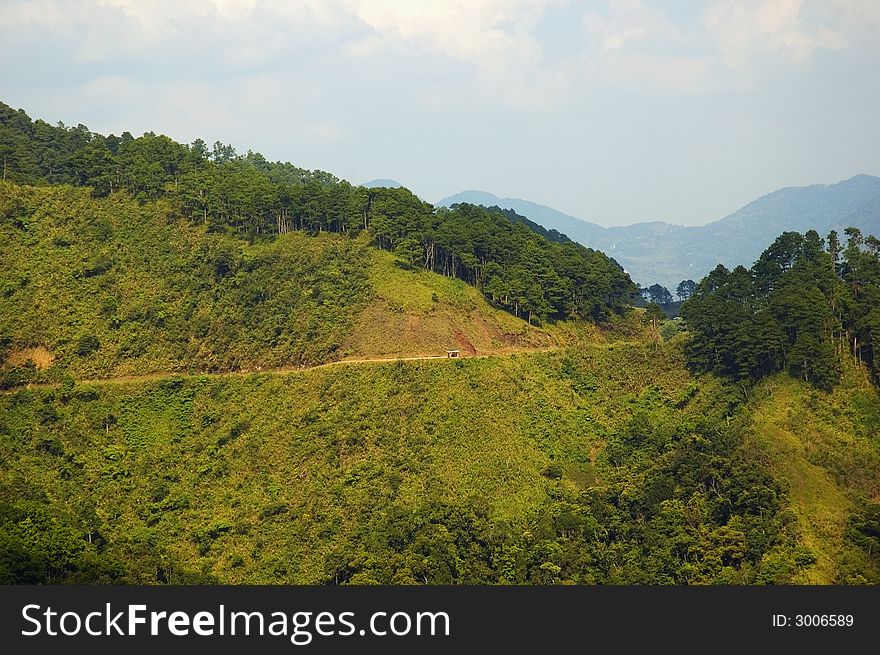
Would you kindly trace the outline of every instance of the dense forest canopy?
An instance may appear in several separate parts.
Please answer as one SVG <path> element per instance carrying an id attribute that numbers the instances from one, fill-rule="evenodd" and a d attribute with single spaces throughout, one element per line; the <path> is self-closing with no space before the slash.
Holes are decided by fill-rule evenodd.
<path id="1" fill-rule="evenodd" d="M 840 353 L 848 351 L 867 366 L 876 382 L 880 377 L 880 240 L 850 227 L 845 246 L 836 232 L 831 232 L 825 241 L 814 231 L 784 233 L 765 251 L 750 270 L 738 267 L 731 271 L 720 265 L 703 280 L 681 310 L 691 333 L 686 349 L 691 362 L 698 370 L 709 371 L 739 380 L 757 379 L 783 369 L 823 389 L 832 388 L 840 374 Z"/>
<path id="2" fill-rule="evenodd" d="M 511 222 L 525 224 L 533 231 L 543 236 L 548 240 L 558 243 L 567 243 L 572 241 L 568 236 L 554 229 L 548 229 L 511 209 L 502 208 L 496 205 L 482 205 L 482 203 L 469 203 L 485 206 L 491 211 L 499 212 L 506 216 Z M 454 208 L 463 203 L 457 203 L 449 207 Z"/>
<path id="3" fill-rule="evenodd" d="M 233 233 L 252 240 L 268 238 L 295 230 L 343 233 L 354 237 L 364 232 L 375 246 L 398 253 L 413 265 L 468 281 L 511 312 L 530 321 L 577 317 L 599 321 L 624 310 L 636 290 L 621 266 L 601 253 L 566 240 L 537 227 L 524 217 L 511 217 L 507 212 L 462 205 L 453 209 L 435 209 L 405 189 L 355 187 L 323 171 L 307 171 L 288 163 L 270 162 L 254 151 L 240 156 L 233 147 L 217 142 L 210 148 L 200 139 L 187 146 L 151 132 L 137 138 L 126 132 L 121 136 L 96 134 L 84 126 L 51 125 L 0 103 L 0 155 L 3 159 L 4 180 L 25 184 L 66 184 L 90 187 L 96 197 L 124 191 L 144 203 L 165 199 L 187 220 L 207 225 L 211 231 Z"/>

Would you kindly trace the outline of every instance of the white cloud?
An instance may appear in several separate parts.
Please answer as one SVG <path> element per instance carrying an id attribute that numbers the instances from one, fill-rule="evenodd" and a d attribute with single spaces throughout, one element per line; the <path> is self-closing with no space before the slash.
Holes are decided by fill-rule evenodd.
<path id="1" fill-rule="evenodd" d="M 832 28 L 825 27 L 809 20 L 802 0 L 721 0 L 707 10 L 704 17 L 705 28 L 714 41 L 721 62 L 730 70 L 738 74 L 747 76 L 762 68 L 804 62 L 817 50 L 835 50 L 845 47 L 848 42 L 844 34 Z"/>
<path id="2" fill-rule="evenodd" d="M 127 15 L 135 19 L 143 26 L 147 28 L 165 23 L 172 22 L 179 16 L 203 16 L 215 15 L 228 22 L 235 22 L 248 18 L 258 4 L 258 0 L 188 0 L 182 3 L 176 0 L 96 0 L 95 5 L 108 7 L 119 8 Z M 300 3 L 291 3 L 295 5 Z"/>
<path id="3" fill-rule="evenodd" d="M 867 29 L 877 32 L 880 28 L 880 3 L 873 0 L 828 0 L 827 5 L 831 10 L 836 12 Z"/>
<path id="4" fill-rule="evenodd" d="M 540 51 L 540 47 L 529 34 L 535 23 L 547 6 L 555 3 L 551 0 L 423 0 L 419 2 L 395 0 L 354 0 L 353 5 L 359 18 L 372 28 L 382 38 L 396 38 L 416 48 L 430 50 L 481 65 L 499 56 L 508 56 L 516 58 L 533 57 Z"/>
<path id="5" fill-rule="evenodd" d="M 359 19 L 371 29 L 370 34 L 348 45 L 347 51 L 354 57 L 376 59 L 403 57 L 439 57 L 465 64 L 476 79 L 460 79 L 461 87 L 480 88 L 520 107 L 545 108 L 556 105 L 566 93 L 566 82 L 561 74 L 544 65 L 541 43 L 531 34 L 535 25 L 548 7 L 561 4 L 560 0 L 424 0 L 417 2 L 402 0 L 350 0 Z"/>
<path id="6" fill-rule="evenodd" d="M 852 44 L 854 34 L 866 31 L 866 25 L 880 26 L 880 2 L 853 0 L 715 0 L 702 11 L 672 20 L 668 13 L 638 0 L 610 0 L 603 11 L 592 11 L 585 14 L 584 25 L 587 45 L 583 56 L 584 68 L 590 77 L 614 85 L 653 91 L 697 91 L 756 85 L 791 67 L 808 63 L 818 52 L 842 49 Z"/>
<path id="7" fill-rule="evenodd" d="M 584 24 L 586 31 L 588 48 L 594 52 L 607 53 L 628 48 L 660 47 L 665 49 L 672 45 L 678 45 L 685 41 L 686 37 L 682 29 L 674 24 L 663 11 L 646 7 L 638 0 L 610 0 L 607 13 L 590 12 L 585 15 Z"/>
<path id="8" fill-rule="evenodd" d="M 582 67 L 590 79 L 617 87 L 631 88 L 643 92 L 672 91 L 677 92 L 704 89 L 712 83 L 711 72 L 713 64 L 710 54 L 699 50 L 702 45 L 701 36 L 672 21 L 664 11 L 649 7 L 639 0 L 610 0 L 606 12 L 588 12 L 583 21 L 587 48 L 582 59 Z"/>
<path id="9" fill-rule="evenodd" d="M 791 66 L 807 64 L 817 53 L 856 44 L 880 43 L 880 3 L 857 0 L 715 0 L 704 9 L 670 14 L 663 4 L 646 0 L 611 0 L 583 5 L 562 0 L 144 0 L 5 0 L 0 16 L 0 36 L 30 62 L 32 80 L 53 74 L 87 89 L 110 79 L 131 79 L 133 95 L 137 84 L 177 98 L 179 88 L 213 88 L 219 101 L 254 92 L 266 107 L 294 96 L 301 112 L 326 111 L 340 125 L 339 99 L 347 86 L 364 91 L 382 88 L 371 103 L 388 103 L 387 111 L 491 111 L 491 107 L 512 111 L 550 113 L 562 110 L 570 100 L 588 105 L 593 94 L 616 88 L 643 94 L 697 93 L 760 83 Z M 553 31 L 541 30 L 542 22 L 557 11 L 582 28 L 561 55 L 544 52 Z M 0 62 L 0 73 L 13 70 L 11 62 Z M 323 130 L 325 136 L 345 134 L 347 130 Z"/>
<path id="10" fill-rule="evenodd" d="M 770 72 L 809 61 L 818 51 L 840 49 L 858 38 L 863 45 L 880 29 L 880 2 L 849 0 L 715 0 L 705 9 L 670 15 L 660 4 L 639 0 L 613 0 L 591 3 L 582 9 L 583 37 L 564 58 L 548 59 L 537 27 L 548 13 L 568 3 L 568 13 L 574 17 L 581 6 L 564 0 L 159 0 L 5 0 L 0 22 L 2 34 L 64 50 L 64 65 L 102 66 L 101 75 L 128 74 L 133 66 L 166 71 L 171 77 L 262 73 L 295 68 L 323 58 L 346 62 L 355 69 L 367 68 L 377 74 L 406 60 L 424 73 L 425 87 L 418 95 L 438 97 L 427 85 L 432 82 L 445 89 L 446 81 L 436 79 L 438 71 L 455 71 L 459 88 L 512 103 L 518 107 L 546 110 L 559 106 L 583 82 L 629 86 L 648 92 L 699 90 L 724 84 L 724 71 L 740 81 L 759 80 Z"/>

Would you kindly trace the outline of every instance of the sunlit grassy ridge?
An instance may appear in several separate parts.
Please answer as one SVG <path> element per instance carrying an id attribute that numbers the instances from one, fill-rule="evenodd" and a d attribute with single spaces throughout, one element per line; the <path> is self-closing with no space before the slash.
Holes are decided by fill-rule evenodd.
<path id="1" fill-rule="evenodd" d="M 831 393 L 824 393 L 787 376 L 776 376 L 760 384 L 750 405 L 752 421 L 751 440 L 766 455 L 771 471 L 789 484 L 791 506 L 796 511 L 803 530 L 804 541 L 817 555 L 816 565 L 805 571 L 801 581 L 814 584 L 860 581 L 852 571 L 853 562 L 865 557 L 844 539 L 859 499 L 880 500 L 880 399 L 876 390 L 867 380 L 864 369 L 857 368 L 847 360 L 842 383 Z"/>
<path id="2" fill-rule="evenodd" d="M 488 304 L 480 292 L 462 281 L 404 265 L 399 259 L 386 252 L 373 252 L 369 272 L 369 283 L 375 295 L 373 300 L 357 318 L 351 333 L 341 347 L 342 356 L 382 356 L 433 355 L 456 348 L 466 354 L 509 352 L 531 348 L 545 348 L 558 344 L 551 334 Z"/>

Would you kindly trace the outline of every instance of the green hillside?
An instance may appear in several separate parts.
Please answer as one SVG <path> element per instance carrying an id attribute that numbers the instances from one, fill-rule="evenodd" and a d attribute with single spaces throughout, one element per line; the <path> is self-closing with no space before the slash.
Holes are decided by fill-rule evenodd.
<path id="1" fill-rule="evenodd" d="M 789 485 L 789 498 L 803 531 L 803 541 L 817 556 L 816 565 L 803 572 L 798 581 L 812 584 L 849 583 L 864 582 L 865 553 L 850 542 L 846 536 L 856 528 L 853 522 L 865 528 L 865 536 L 872 531 L 864 514 L 866 500 L 876 504 L 880 499 L 880 396 L 868 382 L 864 370 L 849 363 L 845 368 L 843 380 L 833 393 L 824 393 L 786 376 L 777 376 L 759 385 L 750 407 L 752 421 L 749 442 L 765 454 L 772 471 Z M 874 547 L 875 569 L 878 553 Z M 874 527 L 873 539 L 880 536 Z"/>
<path id="2" fill-rule="evenodd" d="M 431 206 L 404 188 L 357 188 L 327 172 L 305 170 L 287 162 L 271 162 L 257 152 L 238 155 L 233 147 L 216 142 L 211 150 L 200 138 L 188 145 L 151 132 L 136 138 L 126 131 L 121 136 L 96 134 L 81 124 L 74 128 L 35 119 L 0 102 L 0 148 L 4 153 L 4 180 L 28 185 L 68 185 L 87 188 L 98 199 L 123 193 L 145 205 L 162 200 L 175 216 L 213 231 L 252 241 L 263 241 L 295 231 L 317 234 L 328 232 L 359 239 L 381 250 L 392 251 L 409 264 L 464 281 L 481 291 L 497 306 L 531 323 L 573 318 L 601 321 L 623 314 L 637 288 L 621 267 L 602 253 L 569 241 L 561 243 L 527 219 L 466 204 L 451 210 Z"/>
<path id="3" fill-rule="evenodd" d="M 104 377 L 176 370 L 216 370 L 325 361 L 332 356 L 348 332 L 359 309 L 370 298 L 367 275 L 369 252 L 357 243 L 330 236 L 314 239 L 295 232 L 272 241 L 252 244 L 174 219 L 163 202 L 142 206 L 123 194 L 96 201 L 85 191 L 67 187 L 21 188 L 6 184 L 0 190 L 0 230 L 6 253 L 0 266 L 3 291 L 0 295 L 0 331 L 12 362 L 26 358 L 17 351 L 41 348 L 45 361 L 78 377 Z"/>
<path id="4" fill-rule="evenodd" d="M 461 349 L 466 355 L 554 345 L 549 334 L 506 312 L 490 307 L 480 291 L 462 281 L 406 265 L 394 256 L 337 234 L 292 232 L 267 240 L 249 242 L 233 235 L 220 234 L 178 218 L 164 201 L 141 205 L 123 193 L 96 200 L 85 190 L 65 187 L 22 187 L 0 184 L 0 238 L 7 248 L 0 264 L 0 325 L 6 386 L 30 380 L 59 380 L 66 374 L 85 379 L 173 372 L 244 370 L 310 365 L 342 358 L 441 354 L 447 349 Z"/>
<path id="5" fill-rule="evenodd" d="M 765 383 L 748 412 L 731 389 L 714 379 L 690 376 L 678 346 L 619 343 L 563 351 L 452 361 L 347 364 L 292 373 L 173 378 L 8 392 L 0 398 L 0 498 L 5 580 L 276 583 L 538 583 L 559 582 L 666 583 L 834 581 L 878 581 L 878 562 L 846 535 L 860 494 L 876 494 L 878 396 L 863 379 L 834 397 L 782 377 Z M 816 439 L 793 459 L 783 450 L 792 421 L 805 422 Z M 846 420 L 828 431 L 828 410 L 844 403 Z M 790 414 L 791 399 L 803 399 L 812 413 Z M 838 453 L 833 439 L 849 439 L 859 449 Z M 824 520 L 834 522 L 831 535 L 821 532 Z M 764 428 L 779 420 L 779 433 Z"/>
<path id="6" fill-rule="evenodd" d="M 372 251 L 368 276 L 369 287 L 373 293 L 372 300 L 358 315 L 350 332 L 341 345 L 340 354 L 346 359 L 366 357 L 428 356 L 442 354 L 445 349 L 459 349 L 463 355 L 472 355 L 513 352 L 534 348 L 551 348 L 561 342 L 559 326 L 540 329 L 506 312 L 490 306 L 476 289 L 459 280 L 435 274 L 420 268 L 403 265 L 400 259 L 387 252 Z"/>

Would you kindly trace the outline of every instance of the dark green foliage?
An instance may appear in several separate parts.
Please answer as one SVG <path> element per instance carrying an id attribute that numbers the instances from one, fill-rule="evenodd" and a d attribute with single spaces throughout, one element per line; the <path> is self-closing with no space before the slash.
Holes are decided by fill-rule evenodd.
<path id="1" fill-rule="evenodd" d="M 682 280 L 678 285 L 676 289 L 676 293 L 680 301 L 681 300 L 686 300 L 692 296 L 696 291 L 697 287 L 697 283 L 689 279 L 687 280 Z"/>
<path id="2" fill-rule="evenodd" d="M 823 389 L 830 389 L 840 376 L 838 349 L 844 344 L 878 376 L 874 355 L 880 332 L 880 261 L 868 238 L 863 240 L 857 230 L 847 231 L 850 237 L 842 258 L 837 234 L 830 235 L 827 252 L 823 241 L 813 230 L 803 235 L 792 232 L 782 234 L 749 270 L 739 267 L 730 272 L 720 265 L 701 282 L 681 311 L 692 337 L 686 346 L 689 358 L 695 368 L 742 380 L 754 380 L 782 369 Z"/>
<path id="3" fill-rule="evenodd" d="M 486 208 L 490 211 L 501 213 L 514 223 L 521 223 L 527 226 L 532 231 L 542 236 L 549 241 L 557 243 L 567 243 L 572 240 L 567 236 L 554 229 L 547 229 L 541 225 L 530 220 L 524 216 L 522 216 L 512 209 L 505 209 L 494 205 Z M 454 209 L 460 203 L 449 206 Z"/>
<path id="4" fill-rule="evenodd" d="M 123 557 L 109 548 L 104 536 L 96 529 L 101 522 L 92 506 L 83 505 L 77 514 L 68 515 L 51 512 L 45 504 L 34 499 L 9 503 L 0 500 L 0 584 L 142 584 L 149 583 L 204 584 L 213 582 L 211 575 L 193 574 L 178 565 L 168 553 L 158 550 L 155 542 L 140 542 L 137 536 L 132 537 L 128 551 Z"/>
<path id="5" fill-rule="evenodd" d="M 843 536 L 845 543 L 852 548 L 840 562 L 839 573 L 839 581 L 845 584 L 880 584 L 880 504 L 862 499 L 851 514 Z"/>
<path id="6" fill-rule="evenodd" d="M 551 464 L 541 473 L 546 477 L 552 479 L 560 479 L 564 476 L 564 471 L 563 467 L 558 464 Z"/>
<path id="7" fill-rule="evenodd" d="M 617 264 L 603 254 L 571 242 L 555 243 L 544 239 L 521 223 L 513 223 L 501 212 L 465 204 L 449 209 L 431 210 L 430 206 L 403 207 L 390 195 L 400 190 L 379 190 L 389 196 L 381 200 L 382 213 L 373 224 L 376 242 L 380 247 L 393 250 L 430 270 L 463 279 L 481 290 L 497 304 L 528 320 L 577 317 L 594 320 L 605 320 L 613 313 L 621 313 L 628 304 L 634 289 L 628 277 Z"/>
<path id="8" fill-rule="evenodd" d="M 644 297 L 654 303 L 662 305 L 671 303 L 674 299 L 668 289 L 658 284 L 653 284 L 651 286 L 641 290 Z"/>
<path id="9" fill-rule="evenodd" d="M 0 369 L 0 389 L 8 389 L 24 385 L 37 379 L 38 373 L 34 362 L 28 360 L 24 365 L 18 366 L 6 366 Z"/>
<path id="10" fill-rule="evenodd" d="M 857 545 L 880 567 L 880 504 L 874 503 L 864 503 L 860 510 L 852 517 L 847 536 L 850 541 Z"/>
<path id="11" fill-rule="evenodd" d="M 85 357 L 100 349 L 100 341 L 93 335 L 84 335 L 78 340 L 75 351 L 80 357 Z"/>

